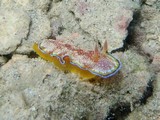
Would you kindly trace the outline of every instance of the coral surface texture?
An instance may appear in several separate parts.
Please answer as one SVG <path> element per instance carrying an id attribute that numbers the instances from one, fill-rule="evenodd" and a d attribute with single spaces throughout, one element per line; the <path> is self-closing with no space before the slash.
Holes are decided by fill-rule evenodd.
<path id="1" fill-rule="evenodd" d="M 160 120 L 160 0 L 0 0 L 0 120 Z M 79 76 L 78 72 L 71 72 L 66 68 L 61 70 L 50 61 L 45 60 L 36 53 L 33 48 L 34 42 L 38 45 L 47 39 L 53 39 L 59 41 L 64 44 L 66 48 L 71 45 L 80 50 L 85 51 L 102 52 L 113 57 L 121 63 L 121 69 L 116 71 L 117 73 L 107 78 L 103 78 L 99 76 L 95 76 L 89 79 L 85 79 Z M 89 62 L 88 58 L 74 55 L 74 61 L 84 61 Z M 55 42 L 57 47 L 65 53 L 56 53 L 59 54 L 68 53 L 62 46 L 58 46 L 58 42 Z M 54 49 L 48 44 L 46 49 Z M 85 69 L 90 69 L 84 63 Z M 93 67 L 97 69 L 104 66 Z M 94 56 L 94 63 L 96 60 L 96 56 Z M 89 65 L 92 66 L 90 61 Z"/>

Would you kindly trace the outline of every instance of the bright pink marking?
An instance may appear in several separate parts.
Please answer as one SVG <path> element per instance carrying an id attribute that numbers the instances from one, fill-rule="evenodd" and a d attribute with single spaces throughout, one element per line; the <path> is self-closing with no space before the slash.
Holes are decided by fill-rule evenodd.
<path id="1" fill-rule="evenodd" d="M 91 59 L 92 59 L 93 54 L 94 56 L 94 51 L 87 51 L 87 52 L 79 48 L 77 49 L 72 46 L 69 44 L 65 44 L 63 43 L 59 40 L 55 40 L 55 42 L 54 40 L 55 44 L 59 50 L 60 49 L 66 48 L 71 52 L 77 52 L 79 56 L 80 55 L 83 55 Z"/>

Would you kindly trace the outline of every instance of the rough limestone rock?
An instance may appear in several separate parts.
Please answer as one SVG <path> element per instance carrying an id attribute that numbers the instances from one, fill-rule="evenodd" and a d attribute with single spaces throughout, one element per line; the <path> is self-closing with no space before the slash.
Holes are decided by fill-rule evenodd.
<path id="1" fill-rule="evenodd" d="M 152 56 L 153 56 L 158 52 L 160 52 L 160 23 L 159 25 L 160 21 L 160 17 L 159 10 L 154 8 L 155 7 L 148 8 L 150 7 L 144 6 L 143 9 L 143 11 L 147 13 L 147 15 L 145 14 L 141 14 L 145 17 L 144 18 L 148 19 L 146 18 L 150 18 L 150 19 L 142 21 L 141 26 L 141 28 L 142 26 L 144 30 L 145 28 L 146 35 L 146 39 L 142 45 L 142 48 L 144 51 Z"/>
<path id="2" fill-rule="evenodd" d="M 127 120 L 134 120 L 138 119 L 151 120 L 159 120 L 160 118 L 160 101 L 159 103 L 160 99 L 160 74 L 159 72 L 156 76 L 154 83 L 154 92 L 151 98 L 150 97 L 146 105 L 142 106 L 141 106 L 133 111 L 126 119 Z"/>
<path id="3" fill-rule="evenodd" d="M 16 9 L 10 9 L 12 10 L 6 9 L 0 9 L 0 41 L 0 55 L 9 54 L 12 52 L 14 52 L 21 43 L 22 39 L 25 39 L 27 37 L 29 30 L 30 19 L 29 17 L 24 11 Z"/>
<path id="4" fill-rule="evenodd" d="M 32 24 L 30 25 L 30 29 L 29 34 L 27 40 L 22 41 L 22 43 L 20 47 L 16 50 L 16 53 L 23 53 L 27 54 L 34 49 L 32 47 L 34 42 L 40 42 L 42 39 L 47 38 L 48 38 L 48 35 L 49 37 L 51 33 L 50 22 L 46 15 L 45 15 L 41 12 L 38 11 L 36 12 L 32 15 L 31 13 Z"/>
<path id="5" fill-rule="evenodd" d="M 34 11 L 38 10 L 39 12 L 39 10 L 45 12 L 47 11 L 45 10 L 47 10 L 49 6 L 47 5 L 49 5 L 51 1 L 49 0 L 15 0 L 17 1 L 13 0 L 1 0 L 1 7 L 4 8 L 8 8 L 6 9 L 11 8 L 18 8 L 26 10 L 28 13 L 30 10 Z"/>
<path id="6" fill-rule="evenodd" d="M 41 41 L 41 40 L 49 37 L 51 33 L 50 22 L 47 16 L 47 12 L 49 8 L 50 0 L 16 0 L 17 1 L 13 0 L 5 1 L 7 0 L 2 0 L 1 5 L 2 8 L 5 9 L 17 9 L 18 13 L 20 11 L 25 11 L 29 16 L 31 20 L 30 24 L 26 28 L 24 24 L 24 28 L 28 29 L 29 28 L 27 35 L 27 38 L 23 39 L 20 43 L 21 43 L 16 50 L 16 53 L 25 54 L 30 54 L 28 53 L 32 51 L 32 46 L 34 42 L 36 42 Z M 13 26 L 13 27 L 15 26 L 11 25 L 9 26 Z M 22 18 L 20 19 L 23 19 L 23 15 Z M 8 37 L 7 38 L 8 40 Z"/>
<path id="7" fill-rule="evenodd" d="M 93 44 L 98 41 L 99 41 L 102 45 L 105 40 L 107 40 L 109 45 L 108 47 L 109 51 L 119 48 L 123 46 L 123 41 L 126 37 L 128 33 L 127 28 L 129 24 L 132 20 L 134 10 L 138 9 L 139 7 L 139 2 L 129 0 L 129 1 L 120 0 L 119 2 L 115 1 L 107 0 L 105 1 L 101 0 L 97 1 L 87 0 L 88 1 L 82 0 L 74 0 L 70 1 L 63 1 L 56 4 L 54 3 L 51 5 L 53 6 L 49 13 L 49 15 L 52 19 L 56 20 L 58 15 L 59 20 L 60 19 L 61 19 L 63 28 L 63 35 L 76 32 L 81 33 L 81 38 L 80 36 L 81 41 L 79 40 L 78 40 L 74 43 L 77 44 L 81 47 L 85 49 L 88 45 L 91 49 Z"/>
<path id="8" fill-rule="evenodd" d="M 159 41 L 159 11 L 160 7 L 159 1 L 155 0 L 70 0 L 1 0 L 0 3 L 0 74 L 0 120 L 20 119 L 25 120 L 31 119 L 38 120 L 44 120 L 48 119 L 53 120 L 82 120 L 102 120 L 125 119 L 129 120 L 146 119 L 146 120 L 159 119 L 160 113 L 159 103 L 160 90 L 159 81 L 160 83 L 159 52 L 160 48 Z M 64 40 L 71 44 L 86 50 L 93 50 L 97 41 L 101 47 L 106 39 L 108 42 L 109 52 L 112 51 L 114 56 L 120 60 L 122 64 L 121 70 L 115 75 L 107 79 L 97 78 L 86 81 L 82 81 L 79 76 L 66 71 L 62 71 L 58 69 L 52 64 L 38 57 L 33 51 L 32 46 L 34 42 L 40 43 L 45 38 L 54 38 Z M 114 50 L 123 47 L 124 52 Z M 127 46 L 123 45 L 124 39 Z"/>
<path id="9" fill-rule="evenodd" d="M 96 1 L 75 0 L 67 1 L 60 1 L 54 0 L 56 1 L 44 0 L 39 1 L 37 0 L 33 1 L 29 0 L 19 0 L 15 1 L 11 0 L 10 1 L 2 0 L 1 6 L 7 8 L 17 8 L 25 10 L 29 15 L 31 19 L 30 29 L 27 40 L 23 40 L 21 44 L 18 48 L 16 52 L 25 54 L 30 52 L 32 49 L 32 45 L 34 41 L 39 42 L 43 39 L 50 37 L 52 34 L 52 32 L 58 32 L 58 36 L 64 39 L 69 36 L 76 32 L 80 34 L 79 37 L 74 38 L 75 42 L 74 44 L 83 48 L 92 49 L 95 47 L 92 45 L 99 41 L 103 45 L 104 41 L 107 40 L 109 45 L 109 51 L 119 48 L 123 46 L 123 41 L 126 37 L 128 33 L 127 28 L 130 22 L 132 21 L 133 13 L 135 10 L 139 9 L 140 5 L 140 1 L 134 1 L 130 0 L 126 2 L 126 1 L 122 0 L 118 1 L 110 1 L 112 0 L 102 1 L 104 0 Z M 56 30 L 52 29 L 55 24 L 51 24 L 58 19 L 61 22 L 61 26 Z"/>
<path id="10" fill-rule="evenodd" d="M 143 57 L 135 53 L 131 55 L 132 51 L 129 51 L 123 54 L 117 54 L 121 59 L 123 63 L 125 63 L 121 72 L 115 76 L 107 80 L 101 80 L 95 79 L 95 81 L 83 81 L 79 80 L 78 76 L 70 73 L 66 74 L 62 71 L 60 71 L 53 66 L 52 67 L 52 63 L 46 62 L 40 58 L 32 59 L 26 57 L 28 56 L 18 55 L 14 55 L 11 60 L 1 67 L 0 71 L 2 72 L 0 86 L 2 86 L 0 94 L 2 98 L 1 103 L 0 111 L 0 115 L 2 119 L 32 119 L 30 118 L 38 119 L 42 118 L 59 119 L 76 119 L 74 118 L 80 119 L 84 118 L 89 119 L 104 119 L 109 115 L 110 107 L 117 103 L 127 103 L 132 104 L 137 101 L 142 96 L 148 81 L 150 80 L 150 73 L 148 72 L 148 68 Z M 22 111 L 18 114 L 14 114 L 18 111 Z M 139 63 L 135 62 L 135 61 L 139 60 Z M 4 109 L 7 107 L 8 109 Z M 125 61 L 130 60 L 127 62 Z M 17 111 L 14 110 L 17 109 Z"/>
<path id="11" fill-rule="evenodd" d="M 160 6 L 160 1 L 152 0 L 147 0 L 145 4 L 142 8 L 141 12 L 140 30 L 137 25 L 135 30 L 140 31 L 144 31 L 142 32 L 138 32 L 141 33 L 137 35 L 137 38 L 135 35 L 136 42 L 140 40 L 139 44 L 144 53 L 146 53 L 150 60 L 149 69 L 151 74 L 153 74 L 153 79 L 152 77 L 153 83 L 153 91 L 148 85 L 148 90 L 151 89 L 149 92 L 151 93 L 145 93 L 147 94 L 151 94 L 152 96 L 148 99 L 144 105 L 139 107 L 129 114 L 129 116 L 125 119 L 130 120 L 135 120 L 139 119 L 148 120 L 159 120 L 160 118 L 160 25 L 159 27 L 160 20 L 160 16 L 159 12 Z"/>

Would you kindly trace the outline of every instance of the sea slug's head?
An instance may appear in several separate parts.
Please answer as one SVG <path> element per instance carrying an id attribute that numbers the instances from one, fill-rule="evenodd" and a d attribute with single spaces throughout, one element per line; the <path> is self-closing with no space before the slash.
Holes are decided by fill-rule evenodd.
<path id="1" fill-rule="evenodd" d="M 92 57 L 93 61 L 96 62 L 103 56 L 104 57 L 106 57 L 106 53 L 108 53 L 108 48 L 107 41 L 105 41 L 105 42 L 102 49 L 98 46 L 98 44 L 97 42 L 95 46 L 94 55 Z"/>
<path id="2" fill-rule="evenodd" d="M 90 72 L 104 78 L 107 78 L 117 73 L 120 69 L 121 68 L 121 64 L 119 60 L 115 58 L 110 54 L 108 52 L 107 42 L 106 40 L 103 46 L 102 50 L 98 49 L 97 45 L 96 45 L 94 54 L 93 58 L 94 56 L 94 65 L 91 67 Z"/>

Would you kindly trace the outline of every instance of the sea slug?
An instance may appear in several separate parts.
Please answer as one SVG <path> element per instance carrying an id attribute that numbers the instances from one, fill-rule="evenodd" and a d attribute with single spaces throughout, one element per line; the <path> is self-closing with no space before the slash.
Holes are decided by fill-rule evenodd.
<path id="1" fill-rule="evenodd" d="M 54 65 L 58 67 L 60 69 L 66 71 L 68 71 L 79 74 L 80 77 L 83 78 L 88 79 L 93 78 L 96 76 L 102 77 L 103 78 L 107 78 L 114 75 L 115 74 L 120 70 L 121 66 L 121 65 L 120 61 L 111 55 L 107 50 L 107 42 L 106 40 L 104 44 L 102 49 L 101 51 L 97 44 L 96 45 L 94 50 L 92 51 L 86 51 L 69 44 L 64 43 L 64 41 L 60 40 L 47 39 L 43 41 L 40 44 L 34 43 L 33 48 L 36 53 L 44 59 L 54 63 Z"/>

